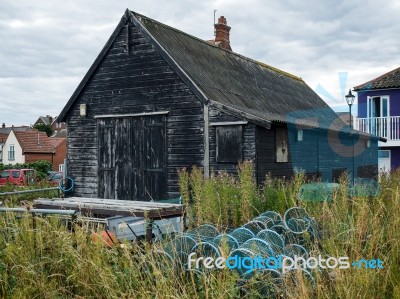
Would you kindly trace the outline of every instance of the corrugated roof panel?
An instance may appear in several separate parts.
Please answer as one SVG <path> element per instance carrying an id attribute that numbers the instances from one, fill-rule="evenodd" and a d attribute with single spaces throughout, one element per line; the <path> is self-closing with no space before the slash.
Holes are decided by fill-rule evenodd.
<path id="1" fill-rule="evenodd" d="M 295 115 L 302 118 L 302 122 L 307 123 L 307 118 L 313 119 L 317 117 L 322 120 L 318 123 L 321 128 L 330 128 L 334 120 L 338 118 L 337 114 L 300 78 L 235 53 L 219 48 L 199 39 L 151 19 L 135 14 L 148 31 L 186 73 L 190 78 L 206 95 L 210 99 L 221 104 L 247 112 L 266 120 L 286 122 Z M 311 121 L 308 125 L 313 126 Z"/>

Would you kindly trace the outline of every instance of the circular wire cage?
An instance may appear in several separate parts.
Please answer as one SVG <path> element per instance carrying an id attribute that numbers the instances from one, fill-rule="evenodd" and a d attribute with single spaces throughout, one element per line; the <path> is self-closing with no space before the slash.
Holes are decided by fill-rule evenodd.
<path id="1" fill-rule="evenodd" d="M 281 235 L 284 240 L 285 240 L 285 244 L 291 244 L 298 243 L 300 240 L 299 235 L 297 235 L 290 231 L 285 225 L 281 224 L 271 227 L 273 228 L 270 229 L 276 232 L 280 235 Z"/>
<path id="2" fill-rule="evenodd" d="M 247 228 L 241 227 L 239 227 L 228 234 L 230 235 L 236 239 L 239 245 L 243 244 L 244 243 L 255 236 L 253 232 Z"/>
<path id="3" fill-rule="evenodd" d="M 274 253 L 281 253 L 283 250 L 284 245 L 285 247 L 285 242 L 284 238 L 275 231 L 270 229 L 266 229 L 262 231 L 261 231 L 257 234 L 257 238 L 259 238 L 269 243 Z"/>
<path id="4" fill-rule="evenodd" d="M 284 215 L 284 222 L 286 227 L 292 232 L 296 234 L 301 234 L 306 233 L 310 226 L 310 217 L 304 208 L 296 207 L 294 207 L 287 210 Z"/>
<path id="5" fill-rule="evenodd" d="M 187 233 L 186 234 L 191 236 L 194 238 L 201 240 L 210 240 L 214 238 L 219 235 L 220 232 L 218 230 L 214 225 L 208 224 L 203 224 L 191 230 L 187 231 Z"/>
<path id="6" fill-rule="evenodd" d="M 232 251 L 229 256 L 226 262 L 229 269 L 235 270 L 239 275 L 242 278 L 246 276 L 246 277 L 251 276 L 251 273 L 254 272 L 254 259 L 256 255 L 252 250 L 244 248 L 239 248 L 237 249 Z"/>
<path id="7" fill-rule="evenodd" d="M 220 250 L 221 252 L 223 249 L 226 245 L 229 252 L 239 247 L 239 244 L 237 240 L 232 235 L 224 233 L 217 236 L 213 239 L 212 243 L 216 245 Z"/>
<path id="8" fill-rule="evenodd" d="M 248 222 L 241 227 L 249 229 L 254 235 L 255 235 L 262 230 L 266 229 L 267 227 L 264 223 L 264 222 L 257 220 L 253 220 Z"/>
<path id="9" fill-rule="evenodd" d="M 191 250 L 192 254 L 194 251 L 198 256 L 199 257 L 210 257 L 217 258 L 221 256 L 221 253 L 219 249 L 213 244 L 209 242 L 200 242 L 193 246 L 193 247 Z"/>
<path id="10" fill-rule="evenodd" d="M 276 223 L 283 220 L 282 219 L 282 218 L 280 214 L 274 211 L 266 211 L 259 216 L 265 216 L 270 218 Z"/>
<path id="11" fill-rule="evenodd" d="M 267 227 L 265 228 L 271 228 L 274 224 L 274 220 L 272 218 L 265 216 L 258 216 L 252 220 L 256 221 L 260 221 L 264 223 L 263 224 Z"/>
<path id="12" fill-rule="evenodd" d="M 308 251 L 302 246 L 297 244 L 289 244 L 284 247 L 284 254 L 289 257 L 294 258 L 295 256 L 305 258 L 303 259 L 308 259 L 309 253 L 308 255 Z"/>
<path id="13" fill-rule="evenodd" d="M 192 237 L 184 234 L 185 235 L 180 235 L 176 237 L 176 238 L 169 242 L 164 246 L 164 251 L 172 257 L 183 266 L 186 265 L 187 261 L 187 256 L 191 253 L 191 249 L 197 244 L 196 240 Z"/>
<path id="14" fill-rule="evenodd" d="M 266 241 L 256 237 L 255 237 L 248 240 L 239 247 L 239 248 L 248 249 L 252 251 L 252 252 L 265 258 L 265 257 L 269 257 L 274 255 L 274 252 L 270 244 Z"/>
<path id="15" fill-rule="evenodd" d="M 208 257 L 215 259 L 221 256 L 221 253 L 219 249 L 213 244 L 209 242 L 202 242 L 195 244 L 191 251 L 193 252 L 191 253 L 196 253 L 196 257 L 199 258 L 210 258 Z M 199 263 L 197 264 L 196 265 L 196 269 L 199 271 L 203 272 L 207 272 L 213 269 L 213 266 L 209 267 L 209 268 L 203 263 Z M 192 268 L 192 265 L 190 265 L 190 268 Z"/>
<path id="16" fill-rule="evenodd" d="M 172 256 L 166 252 L 162 250 L 154 250 L 152 255 L 153 259 L 157 265 L 160 269 L 164 269 L 162 268 L 168 269 L 175 264 L 174 260 Z"/>

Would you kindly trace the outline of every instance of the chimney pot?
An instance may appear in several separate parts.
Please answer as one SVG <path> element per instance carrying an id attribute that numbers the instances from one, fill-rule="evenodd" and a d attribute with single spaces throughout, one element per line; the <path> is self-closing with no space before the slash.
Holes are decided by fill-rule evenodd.
<path id="1" fill-rule="evenodd" d="M 5 128 L 6 127 L 5 123 L 2 123 L 2 128 Z"/>
<path id="2" fill-rule="evenodd" d="M 227 22 L 226 23 L 226 18 L 224 16 L 220 16 L 222 17 L 219 17 L 218 22 L 220 24 L 226 24 Z"/>
<path id="3" fill-rule="evenodd" d="M 219 46 L 219 47 L 227 50 L 232 51 L 231 47 L 230 46 L 230 38 L 229 40 L 230 31 L 231 27 L 227 26 L 227 21 L 225 17 L 221 15 L 218 19 L 218 23 L 214 24 L 215 30 L 215 44 Z"/>

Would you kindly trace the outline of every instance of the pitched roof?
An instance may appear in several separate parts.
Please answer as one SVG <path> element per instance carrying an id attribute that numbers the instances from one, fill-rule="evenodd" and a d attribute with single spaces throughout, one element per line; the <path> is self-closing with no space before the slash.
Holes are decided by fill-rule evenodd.
<path id="1" fill-rule="evenodd" d="M 53 147 L 54 145 L 54 148 L 57 148 L 60 144 L 66 140 L 66 138 L 51 137 L 50 136 L 48 140 Z"/>
<path id="2" fill-rule="evenodd" d="M 125 24 L 129 21 L 139 28 L 142 33 L 198 97 L 205 103 L 267 127 L 272 121 L 299 124 L 307 126 L 342 131 L 349 131 L 348 127 L 338 116 L 302 79 L 298 77 L 268 65 L 227 50 L 222 49 L 198 38 L 134 12 L 126 11 L 119 24 L 82 81 L 60 114 L 58 119 L 63 122 L 69 110 L 97 68 Z"/>
<path id="3" fill-rule="evenodd" d="M 53 117 L 52 117 L 48 115 L 46 116 L 40 116 L 35 123 L 36 124 L 40 123 L 44 123 L 44 124 L 48 125 L 53 123 Z"/>
<path id="4" fill-rule="evenodd" d="M 41 132 L 36 130 L 30 131 L 14 131 L 14 133 L 21 147 L 22 147 L 23 153 L 54 153 L 55 147 L 50 137 L 47 136 L 45 132 Z"/>
<path id="5" fill-rule="evenodd" d="M 147 29 L 150 34 L 181 68 L 194 83 L 205 95 L 207 99 L 219 106 L 232 108 L 266 121 L 289 122 L 299 123 L 313 127 L 318 126 L 326 129 L 336 125 L 342 127 L 340 120 L 331 125 L 338 117 L 332 109 L 299 77 L 293 75 L 266 64 L 230 51 L 224 50 L 205 41 L 166 25 L 136 13 L 132 12 L 138 21 Z M 314 122 L 318 118 L 318 125 Z"/>
<path id="6" fill-rule="evenodd" d="M 0 127 L 0 133 L 9 135 L 8 134 L 12 131 L 10 130 L 17 131 L 27 131 L 31 130 L 31 127 L 29 126 L 12 126 L 10 127 L 3 127 L 5 128 Z"/>
<path id="7" fill-rule="evenodd" d="M 0 143 L 4 143 L 6 140 L 8 136 L 8 134 L 4 133 L 0 133 Z"/>
<path id="8" fill-rule="evenodd" d="M 399 67 L 378 77 L 367 82 L 356 86 L 354 88 L 355 91 L 366 90 L 382 89 L 393 88 L 399 88 L 400 86 L 400 67 Z"/>

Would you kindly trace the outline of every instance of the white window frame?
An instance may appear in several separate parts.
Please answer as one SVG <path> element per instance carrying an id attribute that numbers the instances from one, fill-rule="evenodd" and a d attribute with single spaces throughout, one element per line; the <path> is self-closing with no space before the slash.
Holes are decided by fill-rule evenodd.
<path id="1" fill-rule="evenodd" d="M 391 150 L 378 150 L 378 158 L 385 159 L 389 159 L 391 162 Z M 382 152 L 388 153 L 388 157 L 379 157 L 379 153 L 384 153 Z"/>
<path id="2" fill-rule="evenodd" d="M 10 161 L 14 161 L 15 159 L 15 148 L 14 144 L 10 144 L 9 146 L 8 159 Z"/>
<path id="3" fill-rule="evenodd" d="M 376 95 L 374 96 L 368 96 L 367 99 L 367 118 L 371 118 L 373 117 L 369 114 L 371 113 L 370 109 L 373 98 L 377 98 L 378 96 L 381 100 L 380 101 L 380 108 L 381 112 L 383 111 L 382 106 L 382 98 L 387 98 L 387 116 L 385 117 L 389 117 L 391 116 L 390 111 L 390 96 L 388 95 Z M 383 116 L 378 116 L 381 117 Z"/>

